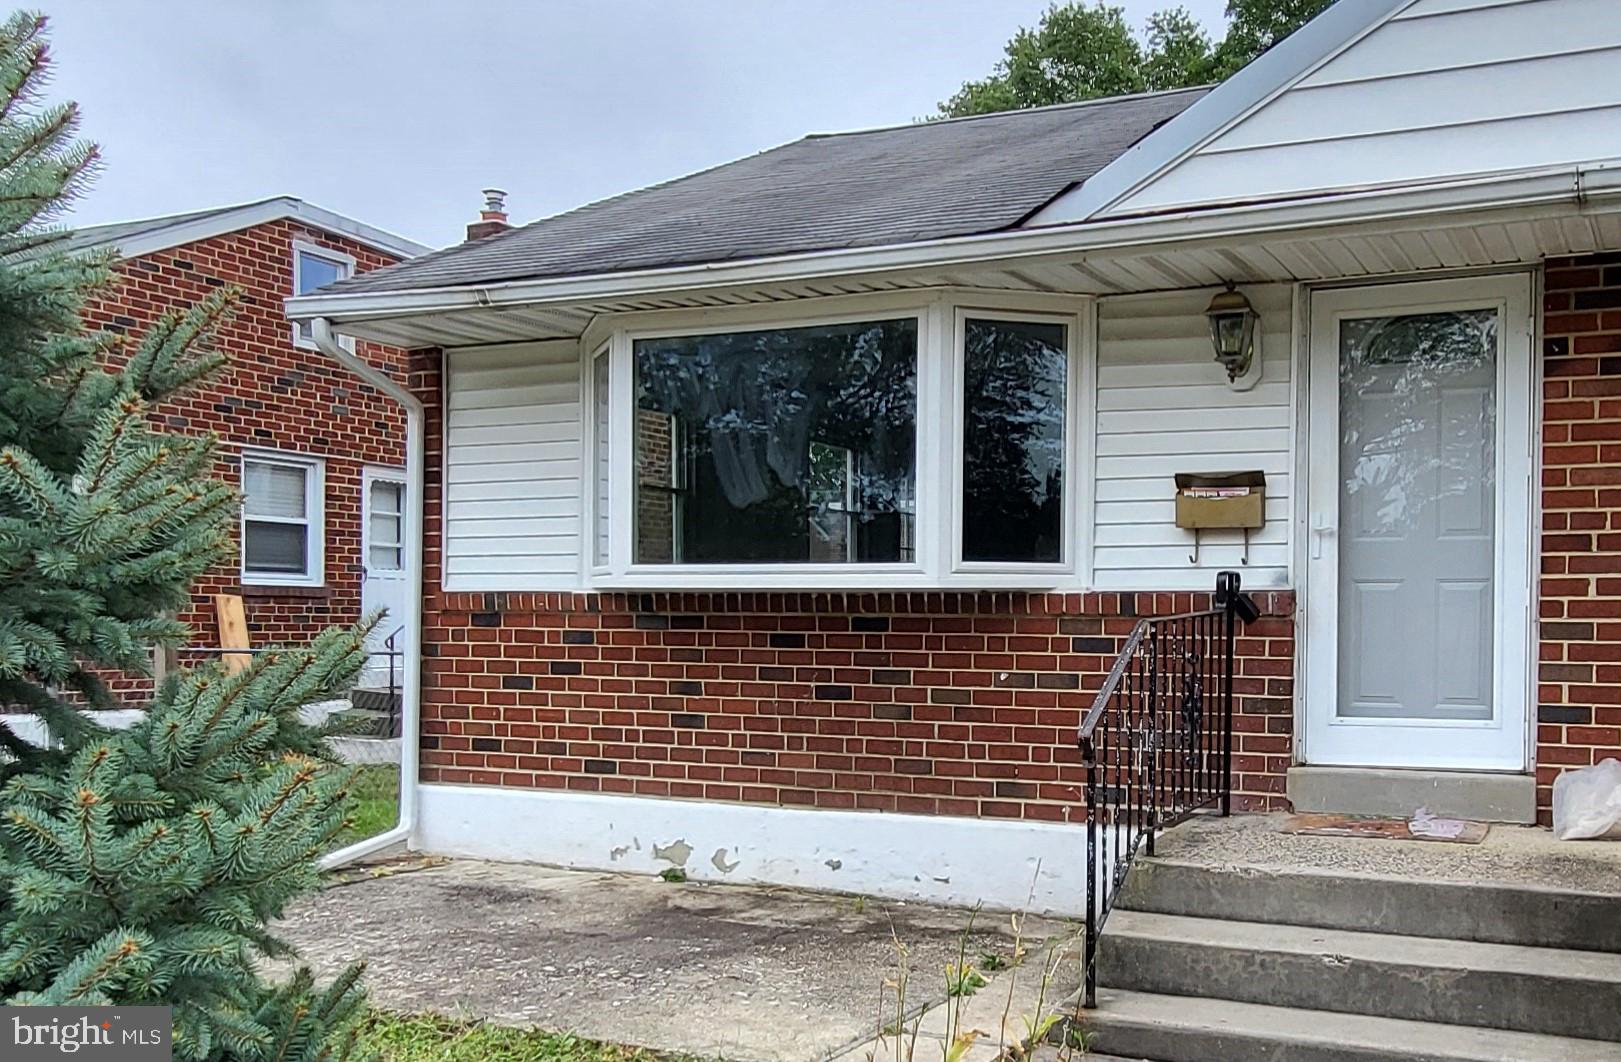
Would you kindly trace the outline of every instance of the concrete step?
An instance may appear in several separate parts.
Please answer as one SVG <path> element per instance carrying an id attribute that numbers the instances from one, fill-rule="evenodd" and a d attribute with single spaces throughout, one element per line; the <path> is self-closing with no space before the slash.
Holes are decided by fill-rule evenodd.
<path id="1" fill-rule="evenodd" d="M 1221 865 L 1165 858 L 1137 859 L 1117 901 L 1117 908 L 1173 915 L 1554 948 L 1621 953 L 1621 927 L 1617 896 L 1489 881 L 1460 881 L 1248 865 Z M 1363 845 L 1399 842 L 1358 841 Z"/>
<path id="2" fill-rule="evenodd" d="M 1109 988 L 1181 996 L 1205 995 L 1235 1001 L 1602 1040 L 1621 1040 L 1621 955 L 1283 925 L 1184 917 L 1119 909 L 1111 914 L 1099 943 L 1099 983 Z"/>
<path id="3" fill-rule="evenodd" d="M 1089 1049 L 1113 1055 L 1166 1062 L 1478 1062 L 1621 1062 L 1621 1045 L 1599 1041 L 1218 1000 L 1111 990 L 1099 992 L 1099 1008 L 1084 1013 L 1082 1022 Z"/>

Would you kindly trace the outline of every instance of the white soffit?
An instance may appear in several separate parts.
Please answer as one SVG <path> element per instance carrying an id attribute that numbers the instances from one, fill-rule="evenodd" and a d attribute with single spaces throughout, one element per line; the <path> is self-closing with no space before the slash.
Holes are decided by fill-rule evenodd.
<path id="1" fill-rule="evenodd" d="M 1219 286 L 1223 284 L 1357 279 L 1440 271 L 1533 265 L 1547 257 L 1621 249 L 1621 201 L 1579 204 L 1570 199 L 1540 206 L 1453 217 L 1435 216 L 1396 223 L 1342 225 L 1330 229 L 1224 237 L 1167 245 L 1058 252 L 1029 257 L 859 273 L 804 281 L 759 282 L 725 287 L 622 294 L 537 305 L 478 305 L 395 315 L 333 319 L 335 331 L 401 347 L 452 347 L 580 336 L 597 316 L 667 309 L 708 309 L 788 302 L 832 296 L 943 288 L 1104 296 Z"/>

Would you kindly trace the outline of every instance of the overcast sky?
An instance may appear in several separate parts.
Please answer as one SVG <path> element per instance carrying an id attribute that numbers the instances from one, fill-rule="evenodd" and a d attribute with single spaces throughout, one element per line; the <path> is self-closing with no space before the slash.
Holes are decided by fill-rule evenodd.
<path id="1" fill-rule="evenodd" d="M 907 122 L 930 113 L 964 81 L 988 72 L 1019 25 L 1034 25 L 1049 0 L 485 0 L 40 0 L 53 25 L 54 97 L 80 102 L 87 134 L 104 148 L 106 172 L 69 221 L 79 224 L 128 219 L 290 194 L 430 245 L 459 240 L 487 184 L 507 188 L 514 221 L 525 221 L 754 152 L 807 134 Z M 1225 0 L 1183 0 L 1217 36 Z M 1112 0 L 1123 5 L 1134 24 L 1175 0 Z"/>

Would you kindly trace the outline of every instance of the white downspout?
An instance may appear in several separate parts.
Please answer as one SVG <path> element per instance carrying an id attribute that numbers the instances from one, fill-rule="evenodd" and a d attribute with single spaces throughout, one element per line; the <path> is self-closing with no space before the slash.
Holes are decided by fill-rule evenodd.
<path id="1" fill-rule="evenodd" d="M 410 838 L 416 819 L 421 689 L 422 579 L 425 456 L 425 406 L 403 385 L 342 347 L 333 336 L 328 318 L 318 317 L 310 321 L 313 340 L 323 354 L 401 404 L 406 410 L 407 513 L 406 518 L 406 635 L 402 655 L 404 670 L 401 710 L 401 743 L 398 823 L 388 831 L 329 853 L 319 861 L 322 869 L 333 869 Z"/>

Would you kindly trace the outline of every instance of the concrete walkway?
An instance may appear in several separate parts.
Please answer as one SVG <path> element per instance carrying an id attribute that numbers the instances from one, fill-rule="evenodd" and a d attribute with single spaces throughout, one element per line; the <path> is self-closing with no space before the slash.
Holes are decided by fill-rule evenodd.
<path id="1" fill-rule="evenodd" d="M 917 1032 L 913 1060 L 938 1060 L 951 1032 L 981 1031 L 965 1062 L 992 1059 L 1001 1044 L 1021 1039 L 1027 1022 L 1073 992 L 1080 967 L 1075 926 L 1050 919 L 1023 919 L 1023 963 L 984 974 L 989 983 L 960 1003 L 946 999 L 946 969 L 965 951 L 968 964 L 981 969 L 1014 959 L 1016 943 L 1009 915 L 781 889 L 667 882 L 654 878 L 471 861 L 454 861 L 406 872 L 358 876 L 301 904 L 277 929 L 320 971 L 329 974 L 355 958 L 370 962 L 367 978 L 376 1005 L 403 1012 L 432 1011 L 571 1032 L 587 1037 L 739 1062 L 906 1059 L 909 1053 L 871 1042 L 895 1017 L 895 988 L 903 950 L 908 977 L 906 1030 Z"/>
<path id="2" fill-rule="evenodd" d="M 1238 866 L 1336 874 L 1377 875 L 1395 878 L 1566 890 L 1621 896 L 1621 841 L 1558 841 L 1548 829 L 1494 824 L 1479 845 L 1418 841 L 1300 835 L 1283 832 L 1287 814 L 1197 817 L 1160 836 L 1156 850 L 1161 859 L 1213 866 Z"/>

